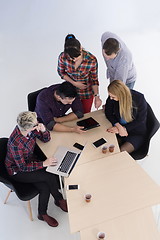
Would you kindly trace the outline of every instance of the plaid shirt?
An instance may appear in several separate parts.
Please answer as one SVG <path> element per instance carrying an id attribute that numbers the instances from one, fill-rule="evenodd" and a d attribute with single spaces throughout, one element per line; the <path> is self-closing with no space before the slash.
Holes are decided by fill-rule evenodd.
<path id="1" fill-rule="evenodd" d="M 47 131 L 43 132 L 37 132 L 36 130 L 32 131 L 28 137 L 23 136 L 20 131 L 18 127 L 19 126 L 16 126 L 11 135 L 8 141 L 7 149 L 7 153 L 5 161 L 5 164 L 9 175 L 13 175 L 20 171 L 21 172 L 29 172 L 44 168 L 43 167 L 43 162 L 41 161 L 38 162 L 33 152 L 35 147 L 36 142 L 36 138 L 38 138 L 42 141 L 47 143 L 50 139 L 50 133 Z"/>
<path id="2" fill-rule="evenodd" d="M 92 86 L 95 85 L 99 85 L 98 78 L 98 65 L 96 57 L 89 52 L 83 50 L 83 60 L 82 62 L 76 70 L 74 64 L 76 63 L 71 59 L 67 53 L 66 55 L 63 51 L 60 55 L 58 59 L 58 72 L 62 79 L 63 77 L 63 76 L 67 74 L 71 79 L 77 82 L 85 82 L 88 86 L 86 89 L 82 90 L 78 88 L 77 87 L 77 91 L 81 99 L 86 99 L 90 98 L 93 94 Z"/>

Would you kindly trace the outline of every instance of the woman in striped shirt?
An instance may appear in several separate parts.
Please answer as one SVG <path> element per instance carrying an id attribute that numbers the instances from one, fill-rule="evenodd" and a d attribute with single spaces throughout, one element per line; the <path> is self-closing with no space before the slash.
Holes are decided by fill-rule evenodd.
<path id="1" fill-rule="evenodd" d="M 102 102 L 99 95 L 98 69 L 98 65 L 96 57 L 89 52 L 84 50 L 81 45 L 79 41 L 77 40 L 73 34 L 68 34 L 65 39 L 64 50 L 59 56 L 58 61 L 58 72 L 62 79 L 63 79 L 71 83 L 76 87 L 81 100 L 82 101 L 84 113 L 90 112 L 92 106 L 93 100 L 94 98 L 94 105 L 97 110 L 100 106 L 101 106 Z"/>

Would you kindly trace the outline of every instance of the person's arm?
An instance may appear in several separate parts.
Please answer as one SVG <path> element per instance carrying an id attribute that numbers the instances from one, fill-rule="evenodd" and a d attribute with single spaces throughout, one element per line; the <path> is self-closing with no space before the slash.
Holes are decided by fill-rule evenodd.
<path id="1" fill-rule="evenodd" d="M 128 133 L 125 127 L 123 126 L 118 122 L 115 124 L 115 126 L 118 130 L 118 134 L 121 136 L 128 136 Z"/>
<path id="2" fill-rule="evenodd" d="M 54 131 L 63 132 L 73 132 L 81 134 L 82 133 L 87 132 L 82 129 L 85 127 L 76 126 L 72 127 L 66 126 L 62 124 L 58 123 L 56 123 L 53 128 Z"/>
<path id="3" fill-rule="evenodd" d="M 88 87 L 86 85 L 85 82 L 84 83 L 82 82 L 77 82 L 73 80 L 66 74 L 63 76 L 63 79 L 69 82 L 74 86 L 80 89 L 84 89 Z"/>
<path id="4" fill-rule="evenodd" d="M 54 117 L 55 122 L 58 123 L 66 122 L 71 121 L 77 119 L 77 115 L 72 112 L 64 116 L 60 117 Z"/>
<path id="5" fill-rule="evenodd" d="M 88 87 L 84 84 L 86 83 L 81 82 L 77 82 L 72 79 L 67 73 L 64 62 L 65 61 L 65 57 L 64 53 L 61 53 L 58 59 L 58 67 L 57 69 L 58 73 L 62 79 L 63 79 L 69 82 L 74 86 L 80 89 L 84 89 Z"/>
<path id="6" fill-rule="evenodd" d="M 24 156 L 24 149 L 22 148 L 17 147 L 19 146 L 15 146 L 13 147 L 12 148 L 12 156 L 20 172 L 29 172 L 34 171 L 40 169 L 44 168 L 43 167 L 43 162 L 39 161 L 38 162 L 34 161 L 32 162 L 28 162 L 26 163 Z"/>
<path id="7" fill-rule="evenodd" d="M 119 134 L 121 136 L 127 136 L 128 134 L 125 128 L 123 128 L 123 127 L 119 122 L 119 120 L 117 116 L 119 115 L 119 103 L 115 101 L 110 99 L 110 97 L 108 97 L 106 101 L 105 108 L 105 114 L 108 120 L 112 123 L 112 127 L 108 128 L 107 131 L 113 133 Z"/>
<path id="8" fill-rule="evenodd" d="M 20 172 L 30 172 L 38 170 L 48 166 L 55 166 L 57 163 L 56 159 L 52 157 L 48 158 L 44 161 L 37 161 L 27 162 L 27 164 L 24 158 L 24 149 L 18 149 L 18 147 L 14 147 L 14 150 L 11 152 L 13 153 L 12 155 L 14 159 L 14 161 L 16 164 Z"/>
<path id="9" fill-rule="evenodd" d="M 64 75 L 66 75 L 64 62 L 65 56 L 63 52 L 59 55 L 58 60 L 58 62 L 57 71 L 61 78 L 63 79 Z"/>
<path id="10" fill-rule="evenodd" d="M 98 85 L 93 85 L 92 87 L 94 94 L 94 104 L 96 109 L 98 110 L 98 109 L 102 104 L 102 99 L 101 101 L 99 93 L 99 89 Z"/>
<path id="11" fill-rule="evenodd" d="M 36 126 L 34 130 L 35 130 L 37 131 L 33 131 L 33 135 L 35 132 L 36 137 L 41 140 L 41 141 L 46 142 L 50 141 L 51 137 L 50 138 L 50 133 L 47 129 L 46 131 L 46 127 L 41 123 L 39 123 L 38 126 Z"/>
<path id="12" fill-rule="evenodd" d="M 65 73 L 66 74 L 64 74 L 62 79 L 63 79 L 69 82 L 74 86 L 77 87 L 77 82 L 76 82 L 73 80 Z"/>
<path id="13" fill-rule="evenodd" d="M 113 80 L 120 80 L 124 82 L 126 85 L 127 77 L 128 79 L 129 67 L 129 63 L 127 59 L 125 58 L 127 57 L 122 57 L 124 58 L 120 59 L 118 64 L 115 70 L 115 73 L 113 77 Z"/>
<path id="14" fill-rule="evenodd" d="M 133 131 L 139 128 L 143 127 L 143 126 L 145 123 L 147 115 L 147 103 L 145 99 L 143 94 L 137 93 L 139 94 L 136 94 L 133 100 L 134 101 L 136 105 L 134 109 L 133 110 L 134 112 L 133 121 L 126 124 L 125 126 L 128 132 Z"/>
<path id="15" fill-rule="evenodd" d="M 113 126 L 118 122 L 119 122 L 119 120 L 117 116 L 118 112 L 118 105 L 119 103 L 115 101 L 110 99 L 110 97 L 108 97 L 106 101 L 105 108 L 105 114 L 106 118 L 110 121 Z"/>
<path id="16" fill-rule="evenodd" d="M 53 120 L 53 112 L 52 108 L 54 103 L 53 100 L 53 96 L 51 96 L 50 92 L 46 90 L 45 92 L 40 93 L 40 95 L 38 95 L 36 105 L 35 111 L 36 111 L 39 118 L 41 119 L 45 126 L 47 126 L 47 124 Z M 47 128 L 48 129 L 50 130 L 51 129 Z"/>
<path id="17" fill-rule="evenodd" d="M 112 133 L 119 134 L 118 128 L 115 126 L 111 126 L 113 127 L 109 127 L 106 131 Z"/>
<path id="18" fill-rule="evenodd" d="M 94 58 L 91 64 L 90 77 L 92 84 L 92 88 L 94 96 L 94 104 L 96 109 L 97 109 L 101 106 L 102 102 L 99 95 L 99 89 L 98 74 L 98 65 L 96 57 L 95 60 Z"/>

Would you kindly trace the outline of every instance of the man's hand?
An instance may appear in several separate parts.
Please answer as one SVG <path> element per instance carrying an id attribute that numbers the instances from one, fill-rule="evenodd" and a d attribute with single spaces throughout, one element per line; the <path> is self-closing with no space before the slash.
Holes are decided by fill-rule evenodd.
<path id="1" fill-rule="evenodd" d="M 35 128 L 38 132 L 41 131 L 41 132 L 45 132 L 46 130 L 45 126 L 43 125 L 45 124 L 39 123 L 38 124 Z"/>
<path id="2" fill-rule="evenodd" d="M 56 166 L 57 164 L 57 160 L 53 157 L 49 157 L 51 158 L 47 158 L 43 163 L 43 167 L 52 166 Z"/>
<path id="3" fill-rule="evenodd" d="M 54 121 L 58 123 L 62 123 L 63 122 L 63 118 L 59 117 L 54 117 Z"/>
<path id="4" fill-rule="evenodd" d="M 72 128 L 73 130 L 73 132 L 79 133 L 79 134 L 87 132 L 84 130 L 83 131 L 84 127 L 82 126 L 76 126 Z"/>

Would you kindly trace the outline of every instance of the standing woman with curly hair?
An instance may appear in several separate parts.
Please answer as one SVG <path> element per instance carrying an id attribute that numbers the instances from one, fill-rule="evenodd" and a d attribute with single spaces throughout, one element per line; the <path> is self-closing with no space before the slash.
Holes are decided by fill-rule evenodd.
<path id="1" fill-rule="evenodd" d="M 99 95 L 98 69 L 98 65 L 96 57 L 89 52 L 84 50 L 81 45 L 79 41 L 77 40 L 73 34 L 68 34 L 65 39 L 64 50 L 59 56 L 58 61 L 58 72 L 62 79 L 63 79 L 69 82 L 74 85 L 77 89 L 80 98 L 82 102 L 84 113 L 90 112 L 92 106 L 93 100 L 94 98 L 94 104 L 96 109 L 97 109 L 101 106 L 102 102 Z"/>
<path id="2" fill-rule="evenodd" d="M 130 153 L 140 148 L 145 139 L 146 129 L 147 107 L 147 103 L 145 99 L 143 94 L 134 90 L 129 89 L 121 80 L 115 80 L 109 84 L 108 89 L 108 94 L 109 96 L 106 101 L 105 110 L 105 114 L 108 120 L 112 123 L 112 127 L 111 127 L 106 131 L 117 134 L 117 136 L 121 151 L 126 151 Z"/>

